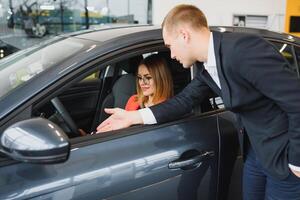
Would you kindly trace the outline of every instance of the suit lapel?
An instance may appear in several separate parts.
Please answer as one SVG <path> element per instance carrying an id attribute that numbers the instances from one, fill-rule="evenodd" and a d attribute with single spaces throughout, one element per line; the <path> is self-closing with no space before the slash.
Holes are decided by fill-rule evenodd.
<path id="1" fill-rule="evenodd" d="M 199 66 L 197 67 L 201 69 L 200 73 L 201 71 L 202 80 L 205 81 L 208 86 L 217 94 L 221 97 L 222 97 L 222 94 L 220 89 L 213 79 L 212 78 L 207 71 L 207 70 L 204 69 L 203 64 L 197 62 L 197 63 L 195 64 Z"/>
<path id="2" fill-rule="evenodd" d="M 227 79 L 226 79 L 223 68 L 221 60 L 222 60 L 221 44 L 221 40 L 222 34 L 217 32 L 213 32 L 214 47 L 215 53 L 216 62 L 218 75 L 219 77 L 221 88 L 222 97 L 225 107 L 229 109 L 232 107 L 231 102 L 231 95 L 230 90 Z"/>

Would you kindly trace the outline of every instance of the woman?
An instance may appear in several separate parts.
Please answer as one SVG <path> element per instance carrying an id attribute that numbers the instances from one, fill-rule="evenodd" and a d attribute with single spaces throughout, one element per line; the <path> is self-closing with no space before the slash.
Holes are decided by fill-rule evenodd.
<path id="1" fill-rule="evenodd" d="M 162 102 L 168 99 L 173 96 L 173 85 L 171 75 L 168 67 L 164 58 L 156 54 L 152 54 L 144 59 L 140 64 L 138 68 L 136 83 L 137 89 L 137 94 L 130 97 L 126 105 L 125 110 L 137 110 L 141 108 L 148 107 Z"/>

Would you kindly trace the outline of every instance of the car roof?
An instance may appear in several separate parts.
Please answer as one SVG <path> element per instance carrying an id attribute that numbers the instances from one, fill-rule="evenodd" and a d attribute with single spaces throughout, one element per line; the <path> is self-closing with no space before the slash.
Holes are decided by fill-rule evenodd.
<path id="1" fill-rule="evenodd" d="M 103 42 L 119 37 L 124 36 L 135 33 L 140 32 L 155 30 L 161 33 L 161 27 L 152 25 L 119 25 L 117 26 L 107 26 L 102 28 L 98 28 L 90 30 L 81 31 L 65 35 L 63 37 L 74 37 L 86 40 L 91 40 L 97 42 Z M 222 26 L 221 26 L 210 26 L 211 31 L 224 32 L 237 32 L 244 33 L 257 34 L 262 36 L 266 38 L 269 38 L 277 40 L 284 40 L 284 41 L 296 43 L 300 45 L 300 38 L 287 33 L 271 31 L 266 29 L 253 28 L 247 27 Z"/>
<path id="2" fill-rule="evenodd" d="M 300 45 L 300 38 L 296 36 L 289 34 L 281 32 L 277 32 L 265 29 L 255 28 L 246 27 L 228 26 L 211 26 L 210 29 L 214 31 L 223 32 L 236 32 L 253 34 L 257 34 L 266 38 L 278 40 L 283 40 L 289 42 L 298 43 L 296 44 Z"/>
<path id="3" fill-rule="evenodd" d="M 108 27 L 97 29 L 84 31 L 76 32 L 72 34 L 66 36 L 79 38 L 81 39 L 90 40 L 98 42 L 105 42 L 112 39 L 120 37 L 139 32 L 154 30 L 160 31 L 160 27 L 158 26 L 144 25 L 129 25 L 125 26 L 121 26 L 113 27 L 106 28 Z"/>

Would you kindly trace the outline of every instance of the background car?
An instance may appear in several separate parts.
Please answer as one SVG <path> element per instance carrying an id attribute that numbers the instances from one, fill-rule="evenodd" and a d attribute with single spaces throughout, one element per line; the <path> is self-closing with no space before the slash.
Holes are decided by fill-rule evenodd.
<path id="1" fill-rule="evenodd" d="M 0 59 L 4 58 L 6 56 L 16 52 L 19 50 L 17 47 L 11 45 L 4 42 L 5 41 L 0 40 Z"/>
<path id="2" fill-rule="evenodd" d="M 198 71 L 196 65 L 189 69 L 184 69 L 181 64 L 171 59 L 169 50 L 164 46 L 160 28 L 153 26 L 131 26 L 127 27 L 78 32 L 57 37 L 42 44 L 16 53 L 0 61 L 0 123 L 1 143 L 0 168 L 0 199 L 7 199 L 156 199 L 241 199 L 241 174 L 242 160 L 238 152 L 237 134 L 233 124 L 234 120 L 233 114 L 223 108 L 221 99 L 212 94 L 193 108 L 193 112 L 177 120 L 159 125 L 141 125 L 107 133 L 83 136 L 78 128 L 88 133 L 95 130 L 98 124 L 107 118 L 102 108 L 109 107 L 124 107 L 127 100 L 135 91 L 135 73 L 138 59 L 154 53 L 162 54 L 167 60 L 174 80 L 174 92 L 178 93 L 190 82 Z M 237 31 L 259 34 L 275 44 L 276 48 L 287 58 L 291 69 L 299 76 L 299 39 L 288 35 L 253 29 L 224 27 L 211 27 L 216 31 L 228 32 Z"/>

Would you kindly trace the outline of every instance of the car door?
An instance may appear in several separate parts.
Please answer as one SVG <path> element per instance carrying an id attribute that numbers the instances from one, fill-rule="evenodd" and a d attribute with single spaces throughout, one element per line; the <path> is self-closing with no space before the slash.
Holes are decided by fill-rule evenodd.
<path id="1" fill-rule="evenodd" d="M 1 180 L 0 195 L 1 199 L 25 199 L 29 198 L 48 199 L 49 197 L 61 199 L 149 199 L 157 198 L 162 199 L 195 199 L 216 199 L 217 192 L 218 170 L 219 138 L 217 126 L 217 116 L 199 116 L 185 119 L 168 124 L 158 126 L 140 127 L 134 127 L 127 130 L 111 132 L 101 135 L 86 136 L 78 141 L 74 141 L 68 161 L 62 164 L 44 165 L 17 163 L 1 167 Z"/>

